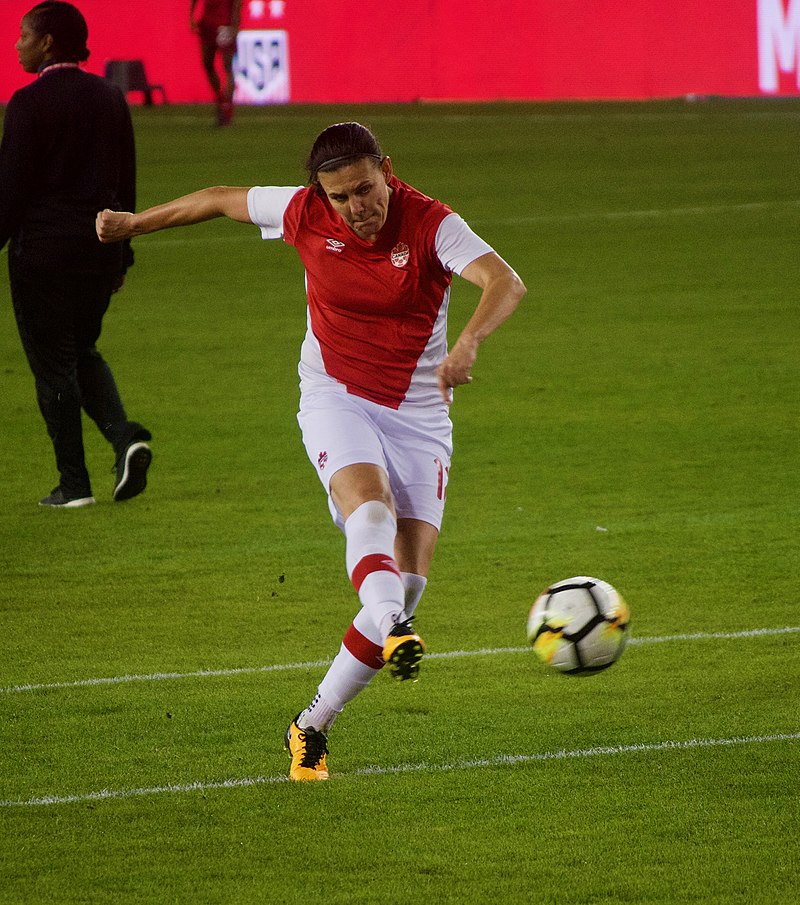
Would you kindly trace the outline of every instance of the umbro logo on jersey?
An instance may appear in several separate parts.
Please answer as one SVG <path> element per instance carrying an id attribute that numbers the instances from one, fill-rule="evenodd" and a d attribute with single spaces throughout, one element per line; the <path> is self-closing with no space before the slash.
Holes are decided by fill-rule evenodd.
<path id="1" fill-rule="evenodd" d="M 394 266 L 400 268 L 404 267 L 408 263 L 410 251 L 409 247 L 407 244 L 400 242 L 392 249 L 391 256 L 391 261 Z"/>
<path id="2" fill-rule="evenodd" d="M 340 253 L 346 244 L 338 240 L 329 237 L 326 241 L 326 249 L 333 252 Z"/>

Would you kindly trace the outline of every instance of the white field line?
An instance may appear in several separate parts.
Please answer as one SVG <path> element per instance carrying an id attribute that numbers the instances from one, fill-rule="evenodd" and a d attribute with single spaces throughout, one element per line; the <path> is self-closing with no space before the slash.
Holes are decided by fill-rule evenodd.
<path id="1" fill-rule="evenodd" d="M 734 212 L 758 211 L 779 208 L 800 206 L 800 199 L 783 199 L 776 201 L 766 201 L 732 204 L 698 205 L 684 207 L 610 211 L 590 211 L 559 214 L 547 214 L 506 218 L 469 218 L 472 225 L 522 226 L 536 224 L 647 219 L 654 219 L 673 216 L 701 216 Z M 181 234 L 146 239 L 147 244 L 152 247 L 243 242 L 253 240 L 253 230 L 248 232 L 237 231 L 227 235 L 211 237 L 203 234 L 187 235 Z M 7 245 L 0 249 L 0 256 L 7 252 Z"/>
<path id="2" fill-rule="evenodd" d="M 680 110 L 660 112 L 643 106 L 637 110 L 638 101 L 632 101 L 630 110 L 609 110 L 600 102 L 590 101 L 578 102 L 581 108 L 573 112 L 564 111 L 547 112 L 545 104 L 519 102 L 513 114 L 516 119 L 525 119 L 536 123 L 585 122 L 589 121 L 676 122 L 701 119 L 706 102 L 713 103 L 715 98 L 699 97 L 691 101 L 685 98 L 686 106 Z M 501 110 L 477 109 L 473 103 L 468 112 L 445 112 L 448 108 L 464 106 L 461 102 L 450 103 L 435 99 L 421 99 L 421 103 L 430 111 L 437 111 L 436 122 L 461 123 L 491 122 L 508 119 L 508 112 Z M 722 105 L 715 103 L 716 117 L 726 113 L 732 119 L 797 119 L 800 115 L 792 105 L 776 106 L 772 109 L 746 110 L 733 107 L 727 112 Z M 191 110 L 186 108 L 180 113 L 173 111 L 170 117 L 151 118 L 147 128 L 159 127 L 170 129 L 177 123 L 185 124 L 206 123 L 208 114 L 201 105 Z M 316 113 L 305 114 L 296 107 L 289 108 L 284 112 L 271 105 L 268 112 L 269 127 L 274 127 L 276 123 L 306 121 L 317 125 L 319 120 Z M 405 124 L 408 119 L 406 114 L 370 113 L 370 124 Z M 239 125 L 243 128 L 262 125 L 264 118 L 257 115 L 248 120 L 242 119 Z M 731 100 L 735 103 L 737 98 L 721 98 L 722 101 Z M 478 102 L 478 109 L 485 106 L 482 102 Z"/>
<path id="3" fill-rule="evenodd" d="M 731 204 L 718 204 L 636 210 L 600 211 L 588 211 L 559 214 L 545 214 L 505 218 L 470 218 L 469 223 L 479 226 L 521 226 L 554 223 L 656 219 L 668 217 L 703 216 L 737 212 L 759 211 L 800 206 L 800 199 L 782 199 L 775 201 L 761 201 Z M 252 228 L 248 231 L 236 230 L 229 234 L 212 236 L 203 233 L 197 234 L 173 233 L 155 238 L 147 237 L 138 239 L 153 247 L 163 247 L 187 245 L 252 242 L 255 234 Z M 5 254 L 7 245 L 0 252 Z"/>
<path id="4" fill-rule="evenodd" d="M 380 777 L 416 773 L 440 774 L 463 770 L 524 765 L 552 761 L 572 760 L 619 755 L 689 750 L 718 747 L 800 741 L 800 732 L 756 736 L 738 736 L 726 738 L 700 738 L 566 750 L 514 755 L 501 755 L 491 758 L 464 760 L 443 764 L 415 763 L 384 767 L 372 766 L 337 774 L 333 781 L 364 777 Z M 29 807 L 125 799 L 171 793 L 187 793 L 285 783 L 289 778 L 285 775 L 235 778 L 209 782 L 197 781 L 131 789 L 106 789 L 98 791 L 65 795 L 50 795 L 19 800 L 0 800 L 0 808 Z"/>
<path id="5" fill-rule="evenodd" d="M 134 674 L 46 683 L 34 683 L 0 687 L 0 694 L 11 694 L 60 689 L 117 685 L 136 682 L 148 682 L 200 678 L 224 677 L 288 671 L 299 671 L 326 667 L 331 663 L 330 659 L 249 667 L 198 670 L 190 672 L 163 672 L 147 674 Z M 761 628 L 732 632 L 678 634 L 662 636 L 633 637 L 628 642 L 628 646 L 637 646 L 686 641 L 748 639 L 800 633 L 800 626 L 787 626 L 778 628 Z M 515 647 L 487 648 L 472 650 L 458 650 L 427 654 L 425 660 L 442 660 L 480 656 L 530 653 L 530 646 Z"/>
<path id="6" fill-rule="evenodd" d="M 579 222 L 586 221 L 606 221 L 652 219 L 675 216 L 702 216 L 736 212 L 760 211 L 776 208 L 795 207 L 800 206 L 800 199 L 782 199 L 778 201 L 768 201 L 731 204 L 714 204 L 667 208 L 609 211 L 590 211 L 559 214 L 546 214 L 496 219 L 470 219 L 470 223 L 513 226 L 518 225 Z"/>
<path id="7" fill-rule="evenodd" d="M 588 211 L 558 214 L 548 214 L 503 218 L 470 218 L 469 222 L 474 225 L 511 226 L 523 226 L 536 224 L 653 219 L 668 217 L 703 216 L 737 212 L 759 211 L 800 206 L 800 199 L 781 199 L 776 201 L 761 201 L 733 204 L 718 204 L 636 210 L 602 211 Z M 254 236 L 253 230 L 247 231 L 238 230 L 229 234 L 211 237 L 207 234 L 173 234 L 143 240 L 152 246 L 168 246 L 241 242 L 251 241 Z"/>

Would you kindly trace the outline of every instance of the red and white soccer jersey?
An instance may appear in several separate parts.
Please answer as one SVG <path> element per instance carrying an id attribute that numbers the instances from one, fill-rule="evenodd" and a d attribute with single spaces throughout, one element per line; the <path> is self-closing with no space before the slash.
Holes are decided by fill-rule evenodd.
<path id="1" fill-rule="evenodd" d="M 304 391 L 319 383 L 339 382 L 352 394 L 393 409 L 410 404 L 442 404 L 434 371 L 447 354 L 446 321 L 452 273 L 460 273 L 470 262 L 493 250 L 450 208 L 392 177 L 388 217 L 374 244 L 364 241 L 351 230 L 316 187 L 255 187 L 247 194 L 250 219 L 261 228 L 263 238 L 283 238 L 295 246 L 305 267 L 308 304 L 308 327 L 301 354 L 300 375 Z"/>

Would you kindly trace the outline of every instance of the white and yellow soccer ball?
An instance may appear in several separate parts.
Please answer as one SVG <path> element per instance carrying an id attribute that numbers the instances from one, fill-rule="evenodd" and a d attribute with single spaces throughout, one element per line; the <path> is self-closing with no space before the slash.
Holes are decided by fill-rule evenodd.
<path id="1" fill-rule="evenodd" d="M 548 587 L 534 602 L 527 619 L 527 636 L 537 658 L 554 669 L 566 675 L 589 675 L 606 669 L 618 660 L 624 650 L 629 632 L 629 609 L 623 598 L 611 584 L 602 580 L 585 576 L 578 576 L 558 582 Z"/>

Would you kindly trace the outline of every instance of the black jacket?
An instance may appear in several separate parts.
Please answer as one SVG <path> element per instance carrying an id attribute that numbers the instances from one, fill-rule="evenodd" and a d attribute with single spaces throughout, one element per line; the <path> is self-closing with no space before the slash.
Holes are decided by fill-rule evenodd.
<path id="1" fill-rule="evenodd" d="M 135 211 L 135 147 L 130 113 L 123 92 L 106 80 L 76 68 L 45 69 L 36 81 L 14 93 L 6 109 L 0 153 L 0 249 L 10 240 L 9 253 L 20 266 L 54 271 L 124 273 L 133 260 L 129 242 L 103 246 L 96 237 L 95 216 L 102 208 Z"/>

